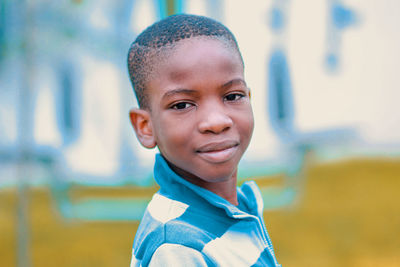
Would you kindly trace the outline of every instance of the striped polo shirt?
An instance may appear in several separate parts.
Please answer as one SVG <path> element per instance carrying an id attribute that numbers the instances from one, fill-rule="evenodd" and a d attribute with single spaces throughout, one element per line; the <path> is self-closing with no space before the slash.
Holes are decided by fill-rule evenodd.
<path id="1" fill-rule="evenodd" d="M 142 219 L 135 237 L 132 253 L 131 267 L 136 266 L 219 266 L 223 267 L 248 266 L 282 266 L 277 263 L 272 244 L 263 220 L 263 200 L 257 185 L 253 182 L 246 182 L 237 190 L 239 206 L 233 205 L 221 197 L 205 189 L 191 183 L 179 176 L 170 168 L 165 160 L 161 155 L 157 153 L 154 171 L 155 178 L 161 189 L 154 195 L 148 206 Z"/>

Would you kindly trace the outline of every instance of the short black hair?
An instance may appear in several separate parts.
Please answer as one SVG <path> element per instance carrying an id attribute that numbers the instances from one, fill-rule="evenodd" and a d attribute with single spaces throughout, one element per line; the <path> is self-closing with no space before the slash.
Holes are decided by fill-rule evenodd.
<path id="1" fill-rule="evenodd" d="M 229 29 L 219 22 L 207 17 L 187 14 L 179 14 L 170 16 L 151 25 L 141 33 L 131 45 L 128 54 L 128 69 L 131 82 L 140 108 L 149 108 L 148 101 L 145 91 L 145 86 L 157 62 L 153 60 L 159 59 L 164 48 L 171 47 L 177 42 L 184 39 L 201 36 L 215 38 L 224 40 L 238 52 L 242 65 L 243 61 L 236 39 Z"/>

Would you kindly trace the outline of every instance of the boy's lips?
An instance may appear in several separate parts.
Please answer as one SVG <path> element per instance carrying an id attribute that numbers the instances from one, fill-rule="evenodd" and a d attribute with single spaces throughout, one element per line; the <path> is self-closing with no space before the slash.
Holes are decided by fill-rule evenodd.
<path id="1" fill-rule="evenodd" d="M 221 163 L 226 161 L 230 159 L 235 153 L 238 147 L 239 143 L 240 142 L 232 140 L 228 140 L 226 141 L 209 143 L 200 147 L 196 151 L 201 157 L 207 161 L 215 163 Z"/>

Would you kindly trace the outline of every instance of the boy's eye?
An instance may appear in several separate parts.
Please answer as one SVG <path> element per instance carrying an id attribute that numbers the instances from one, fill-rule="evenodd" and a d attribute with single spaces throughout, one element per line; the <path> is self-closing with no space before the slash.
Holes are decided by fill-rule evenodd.
<path id="1" fill-rule="evenodd" d="M 194 105 L 187 102 L 180 102 L 176 104 L 175 104 L 170 108 L 179 110 L 183 109 L 186 109 Z"/>
<path id="2" fill-rule="evenodd" d="M 236 101 L 242 98 L 243 96 L 244 98 L 244 94 L 236 93 L 231 93 L 233 94 L 229 94 L 225 96 L 225 100 L 230 101 Z"/>

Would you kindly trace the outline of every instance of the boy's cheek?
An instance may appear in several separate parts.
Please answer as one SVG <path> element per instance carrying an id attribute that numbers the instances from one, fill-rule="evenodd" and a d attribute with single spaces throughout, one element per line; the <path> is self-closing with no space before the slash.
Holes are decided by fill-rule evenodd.
<path id="1" fill-rule="evenodd" d="M 249 104 L 248 108 L 239 113 L 238 120 L 244 126 L 248 128 L 252 131 L 254 127 L 254 118 L 253 111 L 250 105 Z"/>

